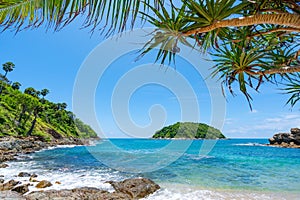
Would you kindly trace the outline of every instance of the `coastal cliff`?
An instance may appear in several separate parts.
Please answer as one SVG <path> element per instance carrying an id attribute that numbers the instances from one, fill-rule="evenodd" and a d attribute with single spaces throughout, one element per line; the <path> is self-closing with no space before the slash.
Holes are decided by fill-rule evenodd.
<path id="1" fill-rule="evenodd" d="M 292 128 L 290 131 L 290 133 L 280 133 L 276 134 L 271 138 L 269 139 L 270 145 L 271 146 L 276 146 L 288 148 L 300 148 L 300 129 L 298 128 Z"/>

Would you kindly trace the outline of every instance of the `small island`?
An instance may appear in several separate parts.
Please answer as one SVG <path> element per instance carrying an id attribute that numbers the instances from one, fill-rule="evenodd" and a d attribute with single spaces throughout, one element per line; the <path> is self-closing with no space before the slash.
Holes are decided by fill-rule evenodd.
<path id="1" fill-rule="evenodd" d="M 153 138 L 158 139 L 168 138 L 183 139 L 225 139 L 225 137 L 221 132 L 221 131 L 215 128 L 203 123 L 183 122 L 178 122 L 172 125 L 168 126 L 167 126 L 156 132 L 153 136 Z"/>

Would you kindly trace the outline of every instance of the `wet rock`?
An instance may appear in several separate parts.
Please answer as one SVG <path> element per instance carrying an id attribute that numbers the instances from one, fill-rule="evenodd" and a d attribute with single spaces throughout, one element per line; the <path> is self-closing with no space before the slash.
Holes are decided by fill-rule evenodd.
<path id="1" fill-rule="evenodd" d="M 31 174 L 26 172 L 20 172 L 18 175 L 18 177 L 31 177 Z"/>
<path id="2" fill-rule="evenodd" d="M 17 192 L 19 192 L 17 193 L 23 194 L 27 193 L 29 190 L 28 186 L 30 185 L 28 184 L 24 184 L 26 185 L 21 185 L 16 187 L 11 190 Z"/>
<path id="3" fill-rule="evenodd" d="M 143 198 L 153 193 L 159 189 L 160 189 L 160 186 L 155 183 L 151 180 L 146 178 L 137 178 L 135 179 L 127 179 L 123 181 L 119 182 L 115 182 L 111 181 L 107 182 L 110 183 L 116 191 L 117 192 L 118 192 L 129 195 L 130 197 L 134 199 L 139 198 Z"/>
<path id="4" fill-rule="evenodd" d="M 9 166 L 10 165 L 4 164 L 6 163 L 1 163 L 0 166 L 0 168 L 5 168 Z"/>
<path id="5" fill-rule="evenodd" d="M 42 188 L 51 187 L 52 185 L 52 183 L 46 180 L 43 180 L 39 182 L 36 186 L 36 188 Z"/>
<path id="6" fill-rule="evenodd" d="M 1 184 L 4 183 L 5 180 L 4 179 L 0 179 L 0 182 Z"/>
<path id="7" fill-rule="evenodd" d="M 14 187 L 20 183 L 19 181 L 11 180 L 5 183 L 0 184 L 0 191 L 10 190 L 14 188 Z"/>
<path id="8" fill-rule="evenodd" d="M 59 184 L 60 186 L 61 182 L 57 181 L 56 181 L 55 184 Z"/>

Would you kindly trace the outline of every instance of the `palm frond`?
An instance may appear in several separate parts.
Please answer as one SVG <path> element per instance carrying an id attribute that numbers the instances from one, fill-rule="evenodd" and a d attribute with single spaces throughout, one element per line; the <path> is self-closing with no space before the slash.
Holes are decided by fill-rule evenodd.
<path id="1" fill-rule="evenodd" d="M 55 30 L 58 30 L 71 22 L 81 14 L 86 18 L 82 27 L 91 27 L 93 31 L 98 27 L 104 28 L 107 34 L 113 33 L 114 31 L 121 32 L 128 28 L 133 28 L 134 25 L 137 19 L 137 14 L 141 11 L 147 12 L 147 6 L 139 1 L 141 0 L 27 0 L 23 1 L 19 0 L 4 0 L 0 2 L 0 25 L 3 31 L 4 29 L 11 28 L 17 31 L 23 28 L 34 27 L 38 27 L 45 23 L 47 27 L 54 27 Z M 158 9 L 164 5 L 164 0 L 145 0 L 146 3 L 152 5 Z"/>
<path id="2" fill-rule="evenodd" d="M 160 60 L 161 64 L 164 64 L 168 59 L 168 62 L 175 61 L 175 55 L 180 52 L 179 43 L 190 47 L 194 47 L 187 40 L 187 38 L 182 36 L 181 34 L 186 27 L 187 27 L 189 22 L 184 18 L 186 9 L 186 6 L 184 5 L 179 9 L 171 5 L 169 11 L 160 3 L 161 8 L 161 12 L 153 6 L 146 4 L 155 16 L 149 16 L 151 15 L 143 12 L 140 13 L 147 17 L 149 23 L 153 24 L 153 25 L 158 28 L 154 31 L 152 39 L 145 44 L 141 51 L 139 58 L 143 56 L 147 53 L 154 49 L 158 49 L 158 53 L 156 57 L 156 62 Z"/>
<path id="3" fill-rule="evenodd" d="M 291 78 L 289 83 L 285 84 L 286 87 L 281 90 L 285 91 L 285 94 L 291 95 L 287 102 L 286 101 L 286 105 L 289 104 L 293 107 L 295 106 L 298 101 L 299 103 L 300 97 L 300 75 L 299 73 L 295 73 L 297 74 L 294 74 L 293 78 Z"/>

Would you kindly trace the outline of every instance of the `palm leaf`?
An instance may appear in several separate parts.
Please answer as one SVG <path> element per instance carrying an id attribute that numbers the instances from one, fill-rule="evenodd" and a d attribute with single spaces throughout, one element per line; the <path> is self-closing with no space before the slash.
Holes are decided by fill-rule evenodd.
<path id="1" fill-rule="evenodd" d="M 137 18 L 137 14 L 142 10 L 147 13 L 147 6 L 141 4 L 139 0 L 27 0 L 23 1 L 19 0 L 4 0 L 0 2 L 0 26 L 4 29 L 11 28 L 17 31 L 23 28 L 32 27 L 38 27 L 44 23 L 48 27 L 54 27 L 55 30 L 58 30 L 71 22 L 81 14 L 86 18 L 82 27 L 91 27 L 93 31 L 99 26 L 105 27 L 108 33 L 112 33 L 115 31 L 121 32 L 128 28 L 133 28 Z M 164 4 L 164 0 L 145 0 L 145 3 L 153 5 L 157 9 L 161 8 Z"/>

